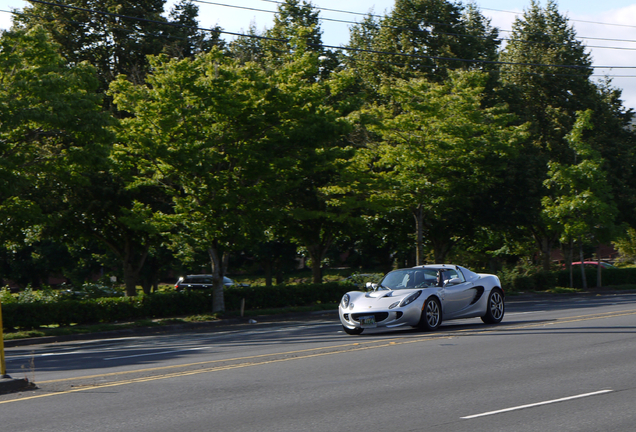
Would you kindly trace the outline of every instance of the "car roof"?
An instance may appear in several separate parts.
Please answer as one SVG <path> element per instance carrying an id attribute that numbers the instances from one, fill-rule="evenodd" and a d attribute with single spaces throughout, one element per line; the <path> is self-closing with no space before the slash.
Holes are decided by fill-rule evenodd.
<path id="1" fill-rule="evenodd" d="M 460 268 L 462 268 L 461 267 L 457 265 L 445 264 L 430 264 L 426 265 L 422 265 L 413 267 L 414 268 L 423 268 L 436 269 L 436 270 L 443 269 L 456 270 Z"/>

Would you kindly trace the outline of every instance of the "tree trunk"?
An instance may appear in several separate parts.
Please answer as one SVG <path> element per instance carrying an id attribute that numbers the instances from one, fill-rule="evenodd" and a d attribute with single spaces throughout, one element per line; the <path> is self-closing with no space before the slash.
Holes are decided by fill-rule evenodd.
<path id="1" fill-rule="evenodd" d="M 125 247 L 125 251 L 123 257 L 123 263 L 124 281 L 126 289 L 126 296 L 137 296 L 136 285 L 140 273 L 148 254 L 148 250 L 145 250 L 142 254 L 136 266 L 134 262 L 134 250 L 128 243 Z"/>
<path id="2" fill-rule="evenodd" d="M 266 259 L 261 261 L 261 265 L 263 268 L 265 272 L 265 282 L 267 287 L 273 286 L 272 285 L 273 274 L 272 270 L 273 264 L 272 266 L 272 261 L 268 259 Z"/>
<path id="3" fill-rule="evenodd" d="M 222 259 L 219 255 L 218 244 L 214 242 L 208 249 L 208 253 L 210 257 L 211 269 L 213 285 L 213 297 L 212 312 L 225 312 L 224 296 L 223 269 Z"/>
<path id="4" fill-rule="evenodd" d="M 552 248 L 555 242 L 558 241 L 558 233 L 551 232 L 540 227 L 533 226 L 530 229 L 541 254 L 541 263 L 543 271 L 550 271 L 552 262 L 551 260 Z"/>
<path id="5" fill-rule="evenodd" d="M 322 253 L 323 249 L 320 245 L 312 245 L 314 246 L 307 247 L 311 260 L 312 277 L 313 283 L 319 284 L 322 283 L 322 265 L 321 265 L 324 254 Z"/>
<path id="6" fill-rule="evenodd" d="M 319 284 L 322 283 L 322 262 L 333 240 L 333 235 L 329 234 L 320 235 L 320 240 L 314 239 L 313 244 L 309 245 L 305 244 L 310 256 L 311 260 L 312 275 L 313 283 Z"/>
<path id="7" fill-rule="evenodd" d="M 579 242 L 579 251 L 581 266 L 580 264 L 582 280 L 582 285 L 583 289 L 587 290 L 587 284 L 585 268 L 584 261 L 583 246 L 582 239 L 580 239 Z"/>
<path id="8" fill-rule="evenodd" d="M 573 241 L 571 238 L 569 241 L 568 261 L 567 265 L 568 265 L 570 280 L 570 288 L 574 288 L 573 267 L 572 269 L 573 255 L 573 250 L 574 246 Z"/>
<path id="9" fill-rule="evenodd" d="M 126 294 L 126 296 L 133 297 L 137 295 L 136 290 L 136 276 L 132 267 L 131 263 L 127 262 L 123 264 L 124 279 Z"/>
<path id="10" fill-rule="evenodd" d="M 423 225 L 424 214 L 421 203 L 413 213 L 415 219 L 416 225 L 416 265 L 423 265 L 424 263 L 423 235 L 424 228 Z"/>
<path id="11" fill-rule="evenodd" d="M 602 270 L 601 263 L 600 248 L 600 244 L 597 250 L 597 288 L 601 288 L 602 286 Z"/>
<path id="12" fill-rule="evenodd" d="M 551 267 L 552 243 L 551 239 L 546 236 L 544 236 L 542 240 L 542 267 L 544 271 L 550 271 Z"/>

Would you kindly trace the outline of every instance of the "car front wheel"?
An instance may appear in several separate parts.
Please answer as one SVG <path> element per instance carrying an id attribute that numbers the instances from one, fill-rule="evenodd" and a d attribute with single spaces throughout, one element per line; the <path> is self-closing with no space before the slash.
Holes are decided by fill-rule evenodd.
<path id="1" fill-rule="evenodd" d="M 421 329 L 429 331 L 433 331 L 440 327 L 442 321 L 442 317 L 441 306 L 438 299 L 434 297 L 429 297 L 425 302 L 422 311 L 421 317 L 418 326 Z"/>
<path id="2" fill-rule="evenodd" d="M 361 335 L 364 329 L 355 327 L 353 328 L 349 328 L 343 325 L 343 330 L 349 335 Z"/>
<path id="3" fill-rule="evenodd" d="M 496 324 L 502 321 L 505 311 L 505 303 L 504 298 L 502 292 L 498 289 L 493 289 L 488 297 L 487 310 L 485 315 L 481 317 L 482 321 L 487 324 Z"/>

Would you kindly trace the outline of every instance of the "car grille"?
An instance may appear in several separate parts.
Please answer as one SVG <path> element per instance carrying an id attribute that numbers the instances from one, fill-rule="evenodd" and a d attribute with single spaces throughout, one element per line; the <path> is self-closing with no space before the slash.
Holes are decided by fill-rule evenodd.
<path id="1" fill-rule="evenodd" d="M 385 320 L 388 318 L 389 314 L 388 312 L 380 312 L 376 313 L 356 313 L 351 315 L 353 321 L 359 321 L 360 316 L 368 316 L 372 315 L 375 316 L 375 320 L 376 322 L 380 322 Z"/>

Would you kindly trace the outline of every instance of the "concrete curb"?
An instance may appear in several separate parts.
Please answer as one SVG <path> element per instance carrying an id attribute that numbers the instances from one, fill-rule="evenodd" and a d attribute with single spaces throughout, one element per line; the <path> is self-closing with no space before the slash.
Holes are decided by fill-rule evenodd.
<path id="1" fill-rule="evenodd" d="M 0 377 L 0 395 L 9 393 L 13 393 L 22 391 L 31 390 L 37 388 L 35 384 L 30 382 L 26 379 L 14 379 L 7 375 L 3 376 L 5 377 Z"/>

